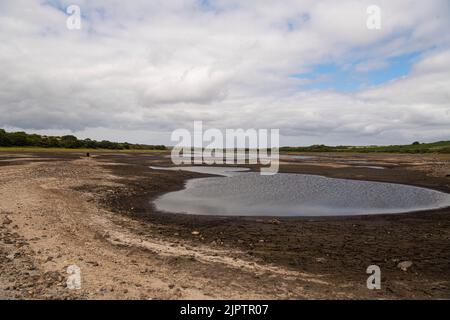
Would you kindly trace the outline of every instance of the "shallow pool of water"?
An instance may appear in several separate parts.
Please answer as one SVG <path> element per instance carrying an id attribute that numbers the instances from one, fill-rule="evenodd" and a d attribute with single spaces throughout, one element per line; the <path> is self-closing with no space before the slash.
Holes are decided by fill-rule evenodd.
<path id="1" fill-rule="evenodd" d="M 196 172 L 199 173 L 210 174 L 224 176 L 231 176 L 238 172 L 243 172 L 251 170 L 247 168 L 233 167 L 225 167 L 203 166 L 188 166 L 170 167 L 166 167 L 150 166 L 151 169 L 158 170 L 182 171 Z"/>
<path id="2" fill-rule="evenodd" d="M 385 167 L 379 166 L 353 166 L 359 168 L 364 168 L 377 169 L 381 170 L 385 169 Z"/>
<path id="3" fill-rule="evenodd" d="M 330 178 L 314 175 L 278 173 L 272 176 L 263 176 L 255 172 L 232 172 L 243 168 L 191 167 L 183 168 L 168 168 L 172 170 L 185 170 L 222 175 L 222 177 L 213 177 L 193 179 L 189 180 L 183 190 L 168 193 L 155 200 L 156 208 L 161 211 L 208 215 L 255 216 L 322 216 L 397 213 L 439 208 L 450 206 L 450 194 L 423 188 L 398 184 Z M 160 168 L 152 167 L 156 169 L 168 169 Z"/>
<path id="4" fill-rule="evenodd" d="M 314 159 L 317 157 L 313 156 L 297 155 L 288 155 L 286 156 L 293 159 L 308 160 Z"/>

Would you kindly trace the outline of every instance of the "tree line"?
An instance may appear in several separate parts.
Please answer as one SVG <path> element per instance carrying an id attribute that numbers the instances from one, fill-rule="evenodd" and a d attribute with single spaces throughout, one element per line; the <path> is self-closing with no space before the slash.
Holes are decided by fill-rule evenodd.
<path id="1" fill-rule="evenodd" d="M 416 141 L 411 144 L 407 145 L 370 146 L 337 146 L 315 145 L 304 147 L 281 147 L 280 152 L 348 152 L 371 153 L 445 153 L 450 153 L 450 141 L 441 141 L 429 143 L 421 143 Z"/>
<path id="2" fill-rule="evenodd" d="M 128 150 L 146 150 L 150 149 L 155 150 L 166 150 L 167 148 L 163 145 L 154 145 L 123 143 L 112 142 L 107 140 L 98 141 L 90 139 L 79 139 L 73 135 L 55 136 L 48 136 L 36 134 L 28 134 L 24 132 L 7 132 L 3 129 L 0 129 L 0 146 L 7 147 L 33 147 L 56 148 L 70 148 L 74 149 L 78 148 L 101 149 Z"/>

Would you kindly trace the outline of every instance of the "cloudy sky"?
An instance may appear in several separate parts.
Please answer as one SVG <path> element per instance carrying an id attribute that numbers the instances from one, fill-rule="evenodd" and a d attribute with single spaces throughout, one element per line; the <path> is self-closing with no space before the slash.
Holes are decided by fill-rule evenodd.
<path id="1" fill-rule="evenodd" d="M 450 0 L 413 1 L 403 0 L 338 1 L 298 0 L 270 1 L 200 0 L 68 1 L 0 0 L 0 128 L 51 134 L 74 134 L 82 138 L 88 137 L 121 141 L 170 144 L 170 133 L 176 128 L 191 128 L 193 120 L 203 120 L 206 127 L 216 128 L 280 128 L 282 145 L 337 144 L 389 144 L 450 139 Z M 69 16 L 65 9 L 73 3 L 81 8 L 81 30 L 69 30 L 65 24 Z M 366 11 L 369 5 L 377 5 L 381 10 L 381 29 L 368 29 L 366 23 L 369 16 Z"/>

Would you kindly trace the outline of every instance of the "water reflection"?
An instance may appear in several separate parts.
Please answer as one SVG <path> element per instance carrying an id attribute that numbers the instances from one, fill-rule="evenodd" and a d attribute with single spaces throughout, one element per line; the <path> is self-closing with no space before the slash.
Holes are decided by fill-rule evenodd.
<path id="1" fill-rule="evenodd" d="M 330 178 L 313 175 L 280 173 L 272 176 L 262 176 L 258 173 L 252 172 L 241 172 L 246 168 L 190 167 L 182 168 L 169 168 L 169 170 L 185 170 L 222 175 L 226 177 L 215 177 L 192 179 L 187 182 L 185 189 L 163 195 L 155 201 L 156 209 L 163 211 L 205 215 L 282 216 L 321 216 L 396 213 L 438 208 L 450 205 L 450 195 L 445 193 L 423 188 L 390 183 L 351 180 Z"/>

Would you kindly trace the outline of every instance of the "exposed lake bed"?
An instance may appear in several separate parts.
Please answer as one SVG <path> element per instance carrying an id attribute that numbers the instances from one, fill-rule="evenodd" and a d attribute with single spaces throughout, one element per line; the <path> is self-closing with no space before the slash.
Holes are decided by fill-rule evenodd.
<path id="1" fill-rule="evenodd" d="M 79 263 L 87 275 L 79 297 L 116 298 L 150 297 L 163 298 L 272 298 L 276 299 L 315 298 L 449 298 L 450 260 L 450 208 L 405 213 L 344 216 L 295 216 L 285 217 L 200 215 L 160 212 L 151 201 L 166 194 L 183 190 L 185 184 L 194 179 L 230 179 L 209 174 L 177 170 L 155 170 L 148 167 L 172 167 L 166 153 L 120 154 L 92 154 L 89 160 L 77 155 L 58 155 L 59 160 L 45 163 L 30 161 L 2 163 L 2 205 L 12 223 L 1 226 L 23 237 L 28 244 L 33 250 L 22 255 L 34 259 L 38 270 L 59 272 L 64 276 L 66 261 Z M 360 155 L 321 154 L 313 161 L 300 160 L 280 166 L 280 173 L 323 176 L 329 178 L 392 183 L 450 192 L 447 161 L 428 155 Z M 371 264 L 379 265 L 383 275 L 382 290 L 366 290 L 366 267 Z M 354 167 L 342 167 L 335 164 L 347 159 L 360 160 L 389 167 L 385 170 Z M 3 277 L 7 278 L 20 264 L 17 258 L 14 265 L 5 260 Z M 52 262 L 43 262 L 40 256 L 32 253 L 43 249 Z M 405 260 L 413 262 L 406 272 L 397 265 Z M 252 173 L 242 172 L 238 174 L 259 174 L 258 167 L 246 166 Z M 45 197 L 46 201 L 38 202 L 24 195 Z M 125 284 L 112 280 L 111 273 L 124 280 Z M 23 268 L 18 268 L 15 279 L 19 279 Z M 13 201 L 12 194 L 20 201 L 20 207 Z M 57 181 L 60 192 L 53 190 Z M 76 245 L 81 240 L 87 245 Z"/>

